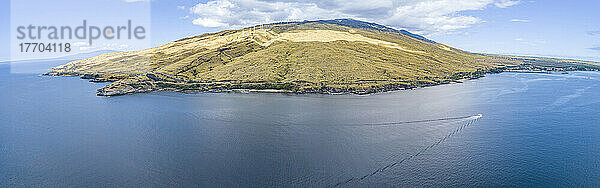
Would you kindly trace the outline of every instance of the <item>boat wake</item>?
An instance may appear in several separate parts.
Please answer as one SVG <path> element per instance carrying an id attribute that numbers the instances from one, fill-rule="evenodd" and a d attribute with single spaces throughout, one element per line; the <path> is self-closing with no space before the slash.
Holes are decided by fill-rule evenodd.
<path id="1" fill-rule="evenodd" d="M 253 122 L 240 120 L 238 121 L 232 119 L 220 117 L 218 115 L 212 114 L 211 117 L 203 117 L 195 113 L 188 113 L 186 114 L 194 119 L 200 120 L 215 121 L 231 123 L 240 123 L 256 125 L 265 125 L 294 126 L 346 126 L 350 127 L 367 126 L 393 126 L 406 124 L 425 123 L 438 122 L 442 121 L 463 120 L 473 120 L 481 118 L 484 115 L 480 114 L 470 116 L 450 117 L 435 119 L 418 120 L 408 121 L 388 122 L 372 123 L 359 123 L 337 124 L 328 125 L 318 124 L 305 123 L 293 122 Z"/>
<path id="2" fill-rule="evenodd" d="M 406 162 L 413 158 L 417 157 L 425 152 L 438 145 L 443 143 L 450 138 L 460 132 L 465 128 L 470 126 L 479 119 L 483 117 L 482 113 L 477 115 L 471 116 L 451 118 L 444 118 L 436 120 L 429 120 L 431 121 L 424 120 L 420 122 L 438 121 L 450 119 L 463 119 L 468 121 L 464 124 L 463 124 L 442 138 L 432 144 L 428 146 L 423 148 L 417 152 L 413 154 L 403 158 L 400 160 L 387 165 L 380 168 L 370 173 L 360 177 L 354 177 L 341 182 L 336 183 L 331 187 L 337 187 L 345 185 L 353 182 L 360 181 L 364 180 L 377 174 L 399 165 Z"/>
<path id="3" fill-rule="evenodd" d="M 469 116 L 453 117 L 442 118 L 436 119 L 420 120 L 410 121 L 394 122 L 374 123 L 351 124 L 348 124 L 348 126 L 386 126 L 399 125 L 406 124 L 423 123 L 436 122 L 441 121 L 460 120 L 475 120 L 480 118 L 484 115 L 480 114 L 476 114 L 478 115 Z"/>

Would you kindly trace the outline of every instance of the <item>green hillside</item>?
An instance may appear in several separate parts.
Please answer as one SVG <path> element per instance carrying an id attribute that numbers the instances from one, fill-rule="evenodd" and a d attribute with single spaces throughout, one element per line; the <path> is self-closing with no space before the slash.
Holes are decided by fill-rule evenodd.
<path id="1" fill-rule="evenodd" d="M 568 67 L 574 65 L 578 68 L 598 68 L 598 64 L 583 61 L 503 56 L 470 53 L 434 42 L 418 35 L 376 24 L 347 19 L 277 23 L 236 30 L 230 30 L 183 39 L 158 47 L 139 51 L 105 54 L 93 58 L 71 62 L 65 65 L 53 68 L 47 75 L 81 75 L 94 81 L 115 81 L 98 91 L 98 95 L 114 95 L 161 90 L 192 91 L 222 91 L 234 89 L 274 89 L 300 93 L 314 92 L 321 93 L 368 93 L 448 83 L 461 79 L 479 77 L 488 72 L 494 72 L 526 63 L 542 67 L 554 67 L 558 65 Z"/>

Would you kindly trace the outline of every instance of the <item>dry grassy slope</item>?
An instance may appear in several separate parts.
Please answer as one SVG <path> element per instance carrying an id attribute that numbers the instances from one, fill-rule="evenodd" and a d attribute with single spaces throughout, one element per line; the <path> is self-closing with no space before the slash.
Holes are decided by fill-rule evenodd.
<path id="1" fill-rule="evenodd" d="M 484 62 L 485 57 L 467 53 L 439 44 L 428 43 L 401 34 L 359 29 L 329 24 L 310 23 L 312 24 L 283 24 L 271 26 L 269 31 L 259 30 L 244 39 L 226 44 L 219 48 L 201 52 L 157 70 L 162 73 L 176 76 L 187 80 L 206 81 L 212 81 L 235 80 L 245 82 L 256 82 L 260 81 L 277 82 L 306 81 L 311 82 L 349 82 L 363 80 L 399 80 L 416 79 L 426 77 L 446 77 L 458 72 L 467 72 L 494 67 L 494 64 Z"/>
<path id="2" fill-rule="evenodd" d="M 107 54 L 89 59 L 73 62 L 53 70 L 58 71 L 80 73 L 124 73 L 137 74 L 155 71 L 178 76 L 182 78 L 194 80 L 234 79 L 255 81 L 259 79 L 267 81 L 282 80 L 281 78 L 269 75 L 319 75 L 312 72 L 304 72 L 302 70 L 331 72 L 340 71 L 341 75 L 350 75 L 346 72 L 356 72 L 343 80 L 370 79 L 388 79 L 395 77 L 418 76 L 435 76 L 440 73 L 448 74 L 454 71 L 468 71 L 478 68 L 488 67 L 490 65 L 476 61 L 471 61 L 476 55 L 469 54 L 437 44 L 427 43 L 401 34 L 353 28 L 331 24 L 308 23 L 306 24 L 278 24 L 249 34 L 248 30 L 232 30 L 185 39 L 154 48 L 140 51 Z M 326 76 L 335 73 L 327 73 L 314 79 L 341 80 L 339 76 Z M 313 80 L 309 77 L 290 76 L 283 80 L 289 80 L 293 78 Z M 326 70 L 334 67 L 338 70 Z M 332 35 L 333 30 L 338 35 Z"/>
<path id="3" fill-rule="evenodd" d="M 142 82 L 145 87 L 154 87 L 145 74 L 150 73 L 167 78 L 173 78 L 178 82 L 187 81 L 244 83 L 251 82 L 265 82 L 292 83 L 305 82 L 333 87 L 366 81 L 379 81 L 383 84 L 396 83 L 409 83 L 418 80 L 441 80 L 449 78 L 458 73 L 486 70 L 503 65 L 518 64 L 521 59 L 512 59 L 507 56 L 492 56 L 469 53 L 440 44 L 422 40 L 388 29 L 379 29 L 362 26 L 369 23 L 346 19 L 343 25 L 334 21 L 318 22 L 284 23 L 266 25 L 263 29 L 254 29 L 230 30 L 183 39 L 159 47 L 138 51 L 107 54 L 84 60 L 72 62 L 53 69 L 50 73 L 56 75 L 79 75 L 92 73 L 101 75 L 122 74 L 130 74 L 131 78 L 115 82 L 108 87 L 113 89 L 133 87 Z"/>

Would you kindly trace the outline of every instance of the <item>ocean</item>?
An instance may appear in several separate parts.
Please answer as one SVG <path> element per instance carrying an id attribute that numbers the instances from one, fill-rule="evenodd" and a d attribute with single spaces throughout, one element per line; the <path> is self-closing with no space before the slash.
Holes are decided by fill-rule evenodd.
<path id="1" fill-rule="evenodd" d="M 38 76 L 49 67 L 66 62 L 57 60 L 31 64 L 0 64 L 0 187 L 106 187 L 119 186 L 154 187 L 367 187 L 600 187 L 600 74 L 596 72 L 579 72 L 544 74 L 510 73 L 490 74 L 483 78 L 462 83 L 368 95 L 302 95 L 255 93 L 205 93 L 191 94 L 158 92 L 112 97 L 97 97 L 94 91 L 107 83 L 91 83 L 75 77 L 58 77 Z"/>

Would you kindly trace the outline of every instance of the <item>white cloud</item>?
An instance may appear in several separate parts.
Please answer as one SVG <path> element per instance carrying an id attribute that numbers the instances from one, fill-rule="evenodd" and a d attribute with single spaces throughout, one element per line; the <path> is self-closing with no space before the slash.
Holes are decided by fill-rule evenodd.
<path id="1" fill-rule="evenodd" d="M 215 19 L 205 18 L 198 18 L 194 20 L 193 19 L 193 24 L 198 25 L 200 25 L 204 27 L 226 27 L 230 26 L 228 24 Z"/>
<path id="2" fill-rule="evenodd" d="M 178 6 L 175 8 L 182 10 L 186 9 L 185 8 L 185 6 Z"/>
<path id="3" fill-rule="evenodd" d="M 594 36 L 600 35 L 600 30 L 596 31 L 589 31 L 588 34 Z"/>
<path id="4" fill-rule="evenodd" d="M 512 19 L 509 21 L 514 22 L 531 22 L 529 20 L 521 19 Z"/>
<path id="5" fill-rule="evenodd" d="M 86 51 L 95 49 L 95 47 L 91 46 L 82 46 L 78 48 L 81 50 L 79 51 Z"/>
<path id="6" fill-rule="evenodd" d="M 548 42 L 546 40 L 540 39 L 522 38 L 516 38 L 515 41 L 516 41 L 520 44 L 530 46 L 536 47 L 539 46 L 547 45 Z"/>
<path id="7" fill-rule="evenodd" d="M 87 42 L 74 42 L 72 45 L 76 47 L 83 46 L 87 46 L 90 44 Z"/>
<path id="8" fill-rule="evenodd" d="M 82 43 L 84 44 L 83 46 L 79 46 L 79 50 L 82 51 L 102 50 L 110 50 L 123 51 L 132 50 L 129 45 L 125 44 L 113 43 L 104 43 L 98 44 L 94 46 L 87 46 L 87 43 Z M 74 42 L 73 46 L 77 46 Z"/>
<path id="9" fill-rule="evenodd" d="M 495 3 L 494 5 L 497 7 L 501 8 L 505 8 L 516 5 L 520 3 L 520 0 L 500 0 L 500 1 Z"/>
<path id="10" fill-rule="evenodd" d="M 190 8 L 190 12 L 197 17 L 192 20 L 194 24 L 206 27 L 237 28 L 266 23 L 290 20 L 311 20 L 322 19 L 351 18 L 379 23 L 398 28 L 404 28 L 422 34 L 444 33 L 456 31 L 483 22 L 481 18 L 460 14 L 464 11 L 475 10 L 482 10 L 490 6 L 505 7 L 516 5 L 520 1 L 498 0 L 405 0 L 401 1 L 395 0 L 333 0 L 327 1 L 313 0 L 211 0 L 205 3 L 200 3 Z"/>

